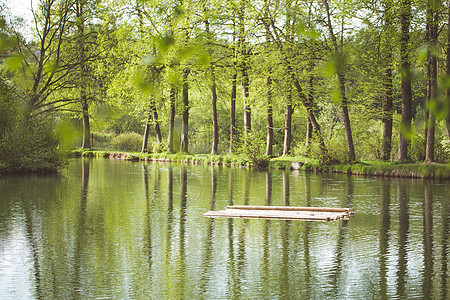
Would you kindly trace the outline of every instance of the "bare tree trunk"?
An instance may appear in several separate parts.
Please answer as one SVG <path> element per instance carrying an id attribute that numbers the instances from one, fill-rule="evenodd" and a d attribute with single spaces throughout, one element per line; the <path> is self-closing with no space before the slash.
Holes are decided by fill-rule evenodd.
<path id="1" fill-rule="evenodd" d="M 210 83 L 211 95 L 212 114 L 213 128 L 213 133 L 211 154 L 217 154 L 218 150 L 219 134 L 218 118 L 217 111 L 217 94 L 216 87 L 215 68 L 213 63 L 211 63 L 209 71 L 210 73 L 210 77 L 211 85 Z M 204 19 L 206 35 L 208 40 L 208 53 L 212 58 L 213 54 L 211 47 L 211 43 L 212 39 L 210 28 L 210 23 L 208 17 L 208 10 L 209 4 L 205 0 L 203 9 L 204 13 Z"/>
<path id="2" fill-rule="evenodd" d="M 268 70 L 267 85 L 267 127 L 266 150 L 266 155 L 269 156 L 273 155 L 273 115 L 272 82 L 272 74 L 271 76 L 272 70 L 270 65 Z M 270 51 L 271 41 L 270 33 L 268 29 L 270 25 L 269 12 L 269 5 L 267 0 L 264 0 L 264 21 L 266 25 L 265 28 L 266 28 L 265 33 L 267 47 L 268 47 L 267 51 Z"/>
<path id="3" fill-rule="evenodd" d="M 143 141 L 141 152 L 144 153 L 149 151 L 147 151 L 148 145 L 148 140 L 150 129 L 151 113 L 149 112 L 148 114 L 146 123 L 144 132 Z"/>
<path id="4" fill-rule="evenodd" d="M 173 86 L 170 90 L 170 94 L 169 98 L 170 104 L 169 123 L 168 138 L 168 152 L 174 152 L 173 145 L 174 136 L 175 118 L 175 94 L 176 92 L 174 87 Z"/>
<path id="5" fill-rule="evenodd" d="M 309 117 L 307 117 L 307 123 L 305 145 L 305 149 L 303 155 L 303 156 L 307 156 L 309 155 L 309 151 L 312 138 L 313 127 L 311 122 L 309 119 Z"/>
<path id="6" fill-rule="evenodd" d="M 234 149 L 235 138 L 236 118 L 236 103 L 237 89 L 236 85 L 237 81 L 237 73 L 235 69 L 232 79 L 232 90 L 231 94 L 230 121 L 230 144 L 229 151 L 232 153 Z"/>
<path id="7" fill-rule="evenodd" d="M 308 66 L 309 75 L 308 86 L 309 88 L 307 96 L 307 102 L 312 106 L 313 104 L 314 96 L 314 73 L 313 75 L 315 63 L 314 62 L 310 62 Z M 305 143 L 305 149 L 303 155 L 306 156 L 309 154 L 309 149 L 312 138 L 313 127 L 311 122 L 308 116 L 307 116 L 306 120 L 307 120 L 306 136 Z"/>
<path id="8" fill-rule="evenodd" d="M 272 98 L 272 79 L 270 73 L 267 79 L 267 129 L 266 150 L 266 155 L 270 157 L 273 153 L 273 110 L 272 105 L 273 107 Z"/>
<path id="9" fill-rule="evenodd" d="M 343 66 L 337 68 L 337 73 L 339 84 L 341 100 L 341 105 L 342 114 L 346 136 L 348 152 L 349 152 L 349 160 L 350 162 L 354 161 L 356 157 L 355 154 L 354 146 L 349 115 L 348 108 L 348 102 L 345 89 L 345 78 L 344 73 Z M 328 0 L 322 0 L 325 7 L 327 16 L 327 24 L 332 41 L 335 52 L 335 55 L 339 55 L 339 47 L 336 38 L 334 34 L 333 29 L 331 22 L 331 18 L 329 9 Z"/>
<path id="10" fill-rule="evenodd" d="M 450 78 L 450 25 L 448 25 L 447 28 L 447 47 L 446 66 L 446 70 L 447 82 Z M 446 91 L 447 109 L 446 123 L 447 131 L 449 139 L 450 139 L 450 85 L 447 85 Z M 450 24 L 450 1 L 448 1 L 448 23 L 446 24 Z"/>
<path id="11" fill-rule="evenodd" d="M 148 139 L 150 131 L 151 120 L 152 118 L 154 123 L 155 129 L 155 134 L 157 143 L 161 143 L 162 141 L 162 137 L 159 122 L 159 117 L 157 111 L 156 104 L 154 99 L 153 96 L 150 100 L 150 111 L 147 118 L 144 134 L 143 143 L 141 152 L 147 152 L 148 148 Z"/>
<path id="12" fill-rule="evenodd" d="M 402 0 L 400 6 L 401 11 L 400 15 L 401 19 L 401 36 L 400 45 L 401 67 L 401 75 L 402 81 L 401 85 L 402 95 L 402 107 L 401 128 L 401 132 L 399 142 L 399 148 L 398 159 L 400 163 L 408 158 L 408 137 L 403 133 L 411 131 L 412 109 L 411 75 L 410 71 L 409 52 L 408 47 L 410 36 L 409 30 L 411 19 L 411 0 Z"/>
<path id="13" fill-rule="evenodd" d="M 83 149 L 90 148 L 91 148 L 90 135 L 91 137 L 90 129 L 89 116 L 88 105 L 87 101 L 86 96 L 83 90 L 82 90 L 80 94 L 81 94 L 82 109 L 83 129 L 83 138 L 82 147 Z"/>
<path id="14" fill-rule="evenodd" d="M 392 5 L 392 0 L 385 0 L 384 3 L 384 47 L 383 51 L 384 63 L 383 86 L 382 120 L 383 126 L 382 155 L 382 159 L 386 161 L 390 159 L 392 148 L 392 137 L 393 115 L 393 93 L 392 62 L 392 44 L 391 35 L 394 33 L 392 29 L 393 18 Z"/>
<path id="15" fill-rule="evenodd" d="M 189 127 L 189 105 L 188 82 L 188 76 L 190 71 L 186 69 L 183 73 L 183 79 L 182 98 L 183 102 L 182 119 L 181 141 L 180 148 L 180 152 L 188 152 L 189 150 L 189 141 L 188 137 Z"/>
<path id="16" fill-rule="evenodd" d="M 288 155 L 290 152 L 291 145 L 292 131 L 291 127 L 292 123 L 292 112 L 293 114 L 292 105 L 292 99 L 291 92 L 292 91 L 288 90 L 287 95 L 286 105 L 285 112 L 285 129 L 283 149 L 283 155 Z"/>
<path id="17" fill-rule="evenodd" d="M 244 133 L 246 143 L 247 141 L 247 137 L 251 130 L 251 109 L 250 105 L 248 101 L 249 95 L 249 80 L 247 71 L 248 67 L 247 60 L 247 54 L 245 38 L 245 24 L 244 20 L 245 6 L 245 0 L 241 0 L 240 4 L 239 15 L 239 42 L 241 58 L 241 70 L 242 84 L 241 82 L 244 108 Z"/>
<path id="18" fill-rule="evenodd" d="M 89 118 L 89 107 L 88 100 L 86 94 L 86 72 L 87 74 L 85 58 L 86 54 L 84 28 L 85 23 L 84 22 L 85 18 L 83 9 L 84 3 L 80 0 L 76 0 L 76 15 L 79 22 L 77 22 L 78 38 L 78 46 L 80 65 L 79 83 L 80 93 L 80 100 L 82 108 L 83 130 L 83 137 L 82 148 L 91 148 L 91 144 L 90 140 L 91 138 Z"/>
<path id="19" fill-rule="evenodd" d="M 219 136 L 218 115 L 217 110 L 217 93 L 216 88 L 215 73 L 214 66 L 211 66 L 211 78 L 212 82 L 211 86 L 212 106 L 213 130 L 213 138 L 211 154 L 217 154 L 218 150 Z"/>
<path id="20" fill-rule="evenodd" d="M 242 67 L 242 91 L 244 107 L 244 119 L 245 137 L 246 139 L 251 130 L 251 107 L 248 101 L 249 95 L 249 81 L 247 71 L 246 63 L 244 61 L 244 65 Z"/>
<path id="21" fill-rule="evenodd" d="M 434 48 L 436 47 L 438 35 L 438 11 L 435 7 L 435 4 L 428 1 L 427 15 L 428 31 L 428 53 L 429 57 L 428 66 L 429 73 L 430 93 L 428 103 L 430 104 L 437 101 L 437 58 L 434 52 Z M 435 120 L 436 118 L 435 113 L 432 109 L 428 109 L 427 132 L 426 141 L 426 145 L 425 162 L 432 162 L 434 159 L 434 151 L 435 129 Z"/>
<path id="22" fill-rule="evenodd" d="M 155 102 L 153 99 L 151 107 L 151 111 L 153 116 L 153 119 L 155 123 L 155 132 L 157 144 L 162 142 L 162 136 L 160 126 L 159 118 Z"/>

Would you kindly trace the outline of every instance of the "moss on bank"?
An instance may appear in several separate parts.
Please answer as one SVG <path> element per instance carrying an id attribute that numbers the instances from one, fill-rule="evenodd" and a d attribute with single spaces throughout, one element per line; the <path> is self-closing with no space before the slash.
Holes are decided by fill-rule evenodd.
<path id="1" fill-rule="evenodd" d="M 438 164 L 410 163 L 400 164 L 396 162 L 370 161 L 363 161 L 350 164 L 339 164 L 325 165 L 316 160 L 304 157 L 283 156 L 270 159 L 268 167 L 274 169 L 295 169 L 309 172 L 332 173 L 339 173 L 359 175 L 399 177 L 422 178 L 450 179 L 450 163 L 446 164 Z M 91 149 L 77 149 L 72 151 L 73 156 L 78 157 L 93 157 L 114 158 L 135 161 L 176 162 L 194 164 L 205 164 L 229 166 L 243 166 L 254 167 L 253 162 L 243 155 L 230 154 L 222 155 L 199 154 L 179 153 L 150 153 L 128 152 L 120 152 Z"/>

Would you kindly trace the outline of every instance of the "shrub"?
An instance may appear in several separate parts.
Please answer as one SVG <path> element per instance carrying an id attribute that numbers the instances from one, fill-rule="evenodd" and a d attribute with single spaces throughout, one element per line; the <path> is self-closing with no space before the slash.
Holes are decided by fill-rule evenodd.
<path id="1" fill-rule="evenodd" d="M 266 157 L 264 151 L 265 146 L 264 139 L 257 136 L 257 134 L 252 131 L 248 133 L 246 142 L 243 142 L 240 148 L 239 152 L 245 154 L 254 166 L 263 168 L 267 167 L 270 159 L 267 155 Z"/>
<path id="2" fill-rule="evenodd" d="M 6 170 L 10 172 L 55 172 L 65 161 L 65 153 L 59 148 L 60 140 L 54 132 L 52 124 L 49 120 L 32 118 L 33 117 L 18 116 L 14 125 L 7 130 L 0 141 L 0 156 L 3 163 L 7 166 Z"/>
<path id="3" fill-rule="evenodd" d="M 152 143 L 152 152 L 155 153 L 160 153 L 166 151 L 167 151 L 167 147 L 166 143 L 162 142 L 159 143 L 155 141 L 153 142 Z"/>
<path id="4" fill-rule="evenodd" d="M 55 132 L 54 120 L 44 115 L 37 117 L 25 112 L 25 101 L 18 95 L 13 87 L 7 84 L 1 73 L 0 75 L 0 172 L 55 172 L 65 161 L 65 153 L 61 149 L 60 142 L 60 138 Z"/>
<path id="5" fill-rule="evenodd" d="M 111 143 L 114 137 L 114 134 L 110 133 L 98 132 L 91 132 L 93 143 L 92 147 L 103 149 L 110 149 L 111 147 Z"/>
<path id="6" fill-rule="evenodd" d="M 136 152 L 141 150 L 143 140 L 143 136 L 137 133 L 133 132 L 127 132 L 114 137 L 111 143 L 112 148 L 116 150 L 128 151 L 132 151 Z"/>

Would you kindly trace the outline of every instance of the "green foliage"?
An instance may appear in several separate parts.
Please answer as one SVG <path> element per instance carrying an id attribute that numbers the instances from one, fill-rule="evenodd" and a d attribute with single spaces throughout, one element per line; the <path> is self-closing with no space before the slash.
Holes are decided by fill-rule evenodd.
<path id="1" fill-rule="evenodd" d="M 126 132 L 141 133 L 147 118 L 150 101 L 156 105 L 164 143 L 158 144 L 149 140 L 149 148 L 154 152 L 164 152 L 169 129 L 170 97 L 175 94 L 175 109 L 174 150 L 180 149 L 181 112 L 186 107 L 189 111 L 189 151 L 193 153 L 211 153 L 213 108 L 211 104 L 212 68 L 217 92 L 217 108 L 219 128 L 219 152 L 224 153 L 229 150 L 231 81 L 237 71 L 236 126 L 238 131 L 236 152 L 245 157 L 246 164 L 265 165 L 268 159 L 264 157 L 268 100 L 270 91 L 274 133 L 273 153 L 281 153 L 283 144 L 285 104 L 291 101 L 294 109 L 292 124 L 292 154 L 303 155 L 307 122 L 304 97 L 313 102 L 313 111 L 319 123 L 328 153 L 323 156 L 316 131 L 307 155 L 323 164 L 348 161 L 348 151 L 342 119 L 339 83 L 336 74 L 343 74 L 357 159 L 379 159 L 381 154 L 383 82 L 386 66 L 392 67 L 394 124 L 391 157 L 395 159 L 400 132 L 411 141 L 410 156 L 414 159 L 424 159 L 423 127 L 425 123 L 426 65 L 428 49 L 424 44 L 426 5 L 414 1 L 413 27 L 411 31 L 410 56 L 413 80 L 414 127 L 406 129 L 399 126 L 401 90 L 398 32 L 399 22 L 383 23 L 386 2 L 329 1 L 338 49 L 331 48 L 329 32 L 322 20 L 325 14 L 324 7 L 320 2 L 285 1 L 260 3 L 215 1 L 209 2 L 186 1 L 171 3 L 157 0 L 132 2 L 116 1 L 84 1 L 86 15 L 80 17 L 62 3 L 61 11 L 50 9 L 52 27 L 66 30 L 60 33 L 52 29 L 44 36 L 43 25 L 38 21 L 34 38 L 23 49 L 30 49 L 22 53 L 16 49 L 17 42 L 26 43 L 18 34 L 16 39 L 6 33 L 7 22 L 0 18 L 0 51 L 8 51 L 3 67 L 17 85 L 23 102 L 16 105 L 7 104 L 10 99 L 3 99 L 5 105 L 0 105 L 0 128 L 11 128 L 17 114 L 27 102 L 39 67 L 35 55 L 39 50 L 40 38 L 54 36 L 43 44 L 48 48 L 41 71 L 43 76 L 37 84 L 43 106 L 51 110 L 44 116 L 50 120 L 71 119 L 81 133 L 79 96 L 81 88 L 87 94 L 94 144 L 97 148 L 140 151 L 142 138 Z M 246 143 L 242 142 L 243 114 L 242 77 L 241 68 L 244 61 L 248 69 L 250 95 L 244 100 L 251 107 L 252 131 Z M 428 104 L 428 108 L 441 120 L 450 112 L 445 96 L 448 79 L 440 67 L 438 99 Z M 437 122 L 436 157 L 441 162 L 449 158 L 442 143 L 444 122 Z M 182 104 L 183 75 L 188 69 L 189 108 Z M 74 145 L 72 128 L 63 125 L 57 131 Z M 268 32 L 260 17 L 272 17 L 273 25 Z M 57 23 L 66 8 L 68 22 L 61 28 Z M 389 17 L 395 19 L 399 4 L 393 2 Z M 441 30 L 439 45 L 446 45 L 446 30 Z M 294 88 L 292 78 L 297 79 L 303 90 L 303 95 Z M 445 51 L 433 49 L 442 63 L 445 58 Z M 37 20 L 43 20 L 43 6 L 36 10 Z M 127 133 L 114 138 L 99 132 Z M 78 36 L 77 25 L 83 25 L 85 37 Z M 65 117 L 54 107 L 62 103 Z M 391 61 L 386 61 L 386 52 L 391 53 Z M 84 54 L 87 63 L 79 64 Z M 47 82 L 57 84 L 45 89 Z M 79 49 L 82 41 L 86 49 Z M 240 17 L 245 21 L 240 28 Z M 56 41 L 62 41 L 58 48 Z"/>
<path id="2" fill-rule="evenodd" d="M 114 139 L 114 135 L 113 133 L 103 132 L 91 132 L 91 136 L 93 140 L 93 147 L 101 149 L 110 149 L 111 147 L 112 140 Z"/>
<path id="3" fill-rule="evenodd" d="M 61 136 L 58 136 L 55 131 L 55 120 L 45 119 L 31 115 L 25 110 L 25 102 L 19 96 L 13 87 L 9 85 L 1 73 L 0 79 L 0 161 L 2 172 L 53 172 L 65 162 L 65 154 L 61 147 Z"/>
<path id="4" fill-rule="evenodd" d="M 264 139 L 257 135 L 256 135 L 254 131 L 250 131 L 245 139 L 241 144 L 239 152 L 247 156 L 251 164 L 257 167 L 263 168 L 267 167 L 270 158 L 264 154 L 265 152 L 265 146 Z"/>
<path id="5" fill-rule="evenodd" d="M 60 140 L 56 135 L 53 129 L 53 125 L 49 121 L 28 116 L 22 115 L 18 115 L 13 125 L 8 128 L 0 140 L 0 152 L 1 162 L 7 166 L 7 171 L 14 172 L 55 172 L 64 162 L 65 155 L 63 151 L 59 148 Z"/>
<path id="6" fill-rule="evenodd" d="M 161 142 L 159 143 L 155 141 L 154 141 L 151 143 L 152 147 L 152 152 L 159 153 L 166 151 L 167 151 L 167 144 L 165 142 Z"/>
<path id="7" fill-rule="evenodd" d="M 143 136 L 137 133 L 133 132 L 127 132 L 119 135 L 113 138 L 111 142 L 111 145 L 113 149 L 125 151 L 140 151 L 142 146 Z"/>
<path id="8" fill-rule="evenodd" d="M 435 161 L 443 163 L 450 161 L 450 144 L 447 139 L 446 141 L 443 135 L 437 133 L 435 138 L 434 145 Z M 409 157 L 414 161 L 423 161 L 425 157 L 425 137 L 423 133 L 417 133 L 411 143 L 409 150 Z"/>

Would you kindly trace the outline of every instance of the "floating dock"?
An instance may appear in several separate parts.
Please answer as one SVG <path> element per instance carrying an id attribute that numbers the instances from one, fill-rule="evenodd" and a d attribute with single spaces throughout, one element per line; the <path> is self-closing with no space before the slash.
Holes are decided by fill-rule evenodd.
<path id="1" fill-rule="evenodd" d="M 336 208 L 314 207 L 300 207 L 278 206 L 228 206 L 225 210 L 215 211 L 209 211 L 204 214 L 205 217 L 217 218 L 218 217 L 238 218 L 261 219 L 297 220 L 314 221 L 325 221 L 344 220 L 348 220 L 350 216 L 354 216 L 354 212 L 351 212 L 349 208 Z"/>

